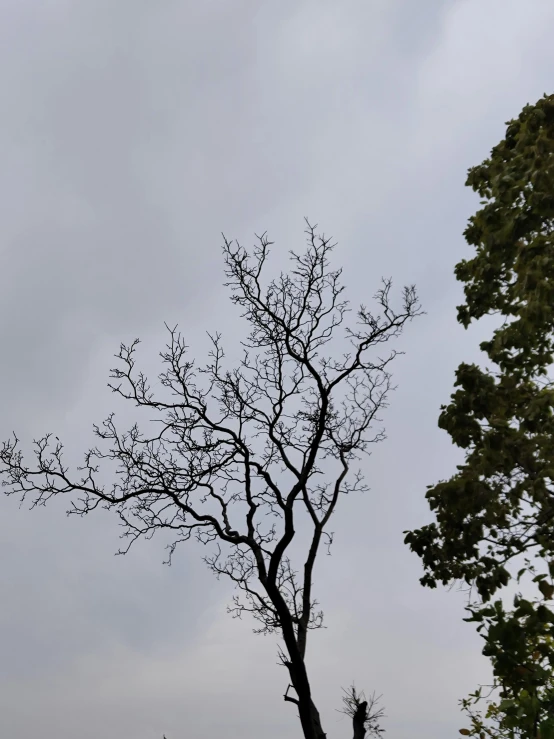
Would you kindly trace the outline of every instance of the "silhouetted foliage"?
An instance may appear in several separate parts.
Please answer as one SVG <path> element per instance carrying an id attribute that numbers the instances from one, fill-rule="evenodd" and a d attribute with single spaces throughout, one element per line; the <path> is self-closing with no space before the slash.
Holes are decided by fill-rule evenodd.
<path id="1" fill-rule="evenodd" d="M 483 653 L 491 659 L 501 702 L 489 704 L 488 716 L 497 726 L 493 727 L 472 708 L 483 696 L 481 689 L 462 702 L 472 721 L 472 728 L 461 732 L 470 735 L 552 739 L 554 735 L 554 611 L 547 605 L 554 593 L 554 384 L 551 376 L 554 342 L 554 95 L 545 96 L 534 105 L 526 105 L 518 119 L 507 122 L 506 137 L 482 164 L 469 170 L 467 184 L 480 194 L 482 207 L 470 220 L 464 236 L 477 255 L 456 265 L 456 277 L 465 284 L 465 303 L 458 308 L 458 320 L 464 327 L 487 314 L 505 317 L 491 339 L 480 344 L 495 368 L 491 371 L 463 363 L 456 369 L 456 391 L 448 406 L 443 406 L 439 424 L 459 447 L 468 450 L 465 462 L 451 479 L 430 487 L 426 495 L 437 522 L 408 533 L 405 540 L 422 559 L 426 571 L 421 583 L 431 587 L 461 580 L 473 587 L 478 599 L 469 605 L 470 621 L 476 622 L 485 642 Z M 516 595 L 513 611 L 507 613 L 501 600 L 489 601 L 515 578 L 535 582 L 538 593 L 535 600 Z"/>

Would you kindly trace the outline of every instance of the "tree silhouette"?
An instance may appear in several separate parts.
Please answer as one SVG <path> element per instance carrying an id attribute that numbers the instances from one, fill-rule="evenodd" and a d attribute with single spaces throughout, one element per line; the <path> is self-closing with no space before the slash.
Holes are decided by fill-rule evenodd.
<path id="1" fill-rule="evenodd" d="M 553 739 L 554 735 L 554 612 L 548 603 L 554 594 L 554 382 L 551 375 L 554 353 L 554 95 L 544 95 L 535 105 L 526 105 L 517 119 L 507 122 L 506 135 L 482 164 L 469 170 L 467 184 L 480 195 L 482 207 L 470 219 L 464 237 L 475 250 L 474 258 L 456 264 L 456 278 L 464 283 L 465 303 L 458 307 L 458 320 L 464 327 L 488 314 L 502 316 L 502 323 L 480 347 L 492 364 L 491 370 L 463 363 L 458 367 L 451 402 L 443 408 L 438 422 L 458 447 L 467 450 L 465 462 L 450 479 L 429 487 L 426 497 L 437 521 L 407 533 L 406 541 L 421 558 L 426 571 L 421 582 L 429 587 L 461 581 L 472 587 L 477 599 L 467 607 L 485 641 L 483 654 L 491 659 L 496 685 L 500 690 L 500 703 L 489 703 L 488 715 L 497 725 L 491 730 L 471 706 L 484 697 L 480 689 L 463 703 L 473 723 L 467 735 Z M 489 601 L 509 584 L 524 581 L 537 592 L 534 598 L 514 597 L 514 611 L 506 612 L 503 600 Z"/>
<path id="2" fill-rule="evenodd" d="M 140 538 L 150 538 L 157 532 L 170 532 L 169 564 L 177 546 L 193 537 L 211 548 L 204 560 L 217 576 L 225 575 L 235 583 L 238 591 L 229 610 L 235 617 L 249 612 L 258 623 L 258 633 L 278 633 L 285 644 L 279 655 L 296 695 L 285 694 L 284 699 L 297 705 L 304 739 L 322 739 L 325 735 L 312 695 L 305 659 L 308 630 L 322 627 L 323 615 L 313 594 L 313 573 L 318 553 L 334 539 L 327 527 L 341 495 L 366 490 L 361 470 L 351 468 L 372 443 L 384 438 L 383 431 L 372 428 L 391 388 L 389 366 L 397 352 L 393 350 L 381 358 L 377 353 L 387 341 L 399 335 L 405 323 L 420 313 L 414 286 L 404 288 L 402 306 L 398 313 L 390 305 L 391 280 L 384 280 L 376 298 L 381 310 L 377 316 L 361 305 L 355 324 L 347 325 L 349 305 L 343 294 L 340 269 L 331 270 L 328 261 L 334 245 L 307 222 L 307 250 L 300 255 L 290 251 L 291 270 L 264 285 L 270 242 L 262 235 L 251 253 L 224 238 L 223 255 L 232 302 L 240 308 L 250 332 L 242 347 L 242 358 L 234 368 L 227 368 L 220 334 L 212 334 L 208 363 L 198 368 L 177 328 L 169 330 L 169 343 L 160 356 L 165 368 L 159 376 L 162 391 L 155 396 L 144 374 L 135 369 L 138 340 L 119 349 L 119 367 L 111 371 L 111 390 L 157 417 L 157 430 L 144 434 L 136 424 L 123 434 L 117 430 L 113 414 L 93 429 L 101 444 L 88 451 L 76 477 L 64 465 L 62 443 L 47 435 L 35 442 L 35 467 L 25 466 L 16 436 L 3 444 L 0 456 L 7 492 L 30 496 L 32 508 L 62 494 L 71 500 L 69 514 L 86 515 L 101 506 L 116 511 L 123 527 L 124 553 Z M 300 576 L 288 553 L 302 515 L 309 521 L 310 535 Z M 368 706 L 352 693 L 354 737 L 362 737 L 369 720 Z M 101 463 L 114 475 L 110 487 L 97 480 Z M 331 343 L 340 328 L 343 335 L 343 351 L 333 350 Z"/>

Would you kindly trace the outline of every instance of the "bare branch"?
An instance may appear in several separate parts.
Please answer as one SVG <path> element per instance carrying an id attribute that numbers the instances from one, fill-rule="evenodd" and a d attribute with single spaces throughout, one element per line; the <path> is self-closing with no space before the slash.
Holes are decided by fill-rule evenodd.
<path id="1" fill-rule="evenodd" d="M 405 287 L 401 308 L 394 310 L 391 303 L 391 281 L 386 279 L 375 297 L 379 314 L 360 306 L 353 324 L 347 325 L 351 310 L 341 283 L 341 271 L 329 268 L 334 244 L 306 221 L 307 248 L 301 255 L 290 251 L 290 271 L 268 282 L 264 279 L 271 243 L 263 233 L 251 252 L 224 237 L 223 254 L 228 288 L 250 330 L 242 343 L 242 357 L 235 367 L 228 367 L 220 334 L 209 334 L 211 345 L 206 364 L 197 365 L 177 327 L 166 326 L 170 338 L 160 356 L 162 367 L 154 393 L 147 377 L 135 367 L 139 340 L 120 346 L 109 388 L 148 415 L 146 431 L 135 424 L 123 433 L 116 426 L 113 414 L 93 429 L 99 445 L 89 449 L 80 468 L 71 475 L 60 440 L 47 435 L 34 442 L 34 467 L 25 465 L 16 435 L 0 447 L 0 469 L 7 494 L 18 494 L 34 508 L 61 494 L 68 502 L 68 514 L 85 515 L 103 506 L 119 515 L 124 543 L 119 553 L 126 554 L 135 542 L 164 532 L 169 538 L 167 564 L 171 562 L 177 546 L 193 537 L 211 549 L 204 561 L 217 576 L 226 575 L 238 589 L 228 612 L 239 618 L 246 612 L 259 623 L 258 633 L 281 633 L 288 656 L 285 661 L 297 698 L 284 698 L 297 703 L 305 739 L 321 739 L 325 736 L 312 698 L 304 660 L 308 630 L 322 628 L 324 616 L 312 594 L 315 564 L 323 541 L 328 553 L 334 536 L 326 530 L 341 495 L 368 490 L 356 463 L 371 445 L 385 438 L 383 430 L 375 427 L 392 388 L 389 366 L 398 352 L 379 357 L 383 344 L 400 335 L 405 323 L 421 313 L 414 287 Z M 303 559 L 296 566 L 289 550 L 301 514 L 308 515 L 310 543 Z M 357 713 L 359 726 L 371 727 L 370 714 Z"/>
<path id="2" fill-rule="evenodd" d="M 381 728 L 379 721 L 385 717 L 384 709 L 379 707 L 378 704 L 382 696 L 375 696 L 374 692 L 367 701 L 363 693 L 357 693 L 354 683 L 348 690 L 344 690 L 343 702 L 344 707 L 339 711 L 352 718 L 353 724 L 353 735 L 354 739 L 364 739 L 367 732 L 375 737 L 379 737 L 385 730 Z"/>

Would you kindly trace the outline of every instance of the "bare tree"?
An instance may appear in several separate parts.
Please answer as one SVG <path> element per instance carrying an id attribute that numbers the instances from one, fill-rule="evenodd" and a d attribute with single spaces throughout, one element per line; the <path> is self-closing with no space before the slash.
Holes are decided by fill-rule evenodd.
<path id="1" fill-rule="evenodd" d="M 344 690 L 343 702 L 344 706 L 341 712 L 352 718 L 354 731 L 353 735 L 353 739 L 363 739 L 368 732 L 377 739 L 385 731 L 381 727 L 379 722 L 384 716 L 384 709 L 378 706 L 381 696 L 375 696 L 374 692 L 370 697 L 368 702 L 363 693 L 357 693 L 354 683 L 348 690 Z"/>
<path id="2" fill-rule="evenodd" d="M 308 630 L 321 627 L 323 616 L 312 594 L 313 569 L 321 547 L 332 543 L 333 533 L 326 530 L 340 496 L 366 489 L 361 472 L 351 467 L 370 444 L 384 438 L 383 430 L 373 431 L 373 425 L 391 387 L 388 367 L 397 353 L 392 349 L 384 359 L 375 355 L 381 345 L 399 335 L 405 323 L 421 313 L 414 286 L 404 288 L 402 309 L 397 313 L 388 302 L 392 282 L 386 279 L 375 297 L 381 309 L 377 316 L 361 305 L 354 325 L 345 326 L 349 308 L 340 279 L 342 270 L 330 270 L 329 257 L 334 245 L 307 222 L 307 249 L 302 255 L 290 252 L 291 270 L 264 286 L 263 278 L 271 243 L 262 235 L 251 253 L 224 238 L 223 252 L 232 302 L 240 307 L 250 329 L 238 367 L 227 370 L 220 334 L 212 335 L 208 364 L 197 369 L 178 330 L 168 328 L 170 339 L 162 357 L 164 368 L 159 378 L 165 397 L 156 397 L 143 373 L 135 370 L 136 339 L 129 347 L 120 345 L 118 368 L 111 371 L 111 390 L 157 416 L 156 433 L 143 433 L 136 424 L 123 434 L 116 429 L 113 414 L 93 430 L 103 444 L 88 451 L 76 477 L 72 477 L 63 461 L 62 444 L 48 435 L 34 442 L 36 460 L 34 468 L 26 467 L 15 435 L 0 449 L 0 463 L 7 491 L 32 497 L 31 507 L 44 504 L 53 496 L 66 495 L 71 499 L 69 514 L 85 515 L 100 506 L 118 511 L 126 544 L 124 554 L 138 538 L 151 538 L 157 531 L 170 531 L 169 563 L 177 545 L 193 537 L 212 548 L 204 560 L 216 574 L 229 576 L 239 590 L 229 611 L 237 617 L 248 611 L 259 623 L 258 633 L 279 633 L 285 645 L 279 656 L 287 669 L 295 695 L 285 694 L 284 699 L 297 705 L 304 739 L 323 739 L 325 735 L 312 695 L 305 660 Z M 309 537 L 301 574 L 293 567 L 289 550 L 302 516 L 308 521 Z M 362 738 L 371 722 L 367 704 L 353 693 L 350 705 L 356 739 Z M 100 464 L 113 465 L 114 483 L 105 486 L 98 480 Z M 342 329 L 345 352 L 331 351 L 330 343 L 338 328 Z"/>

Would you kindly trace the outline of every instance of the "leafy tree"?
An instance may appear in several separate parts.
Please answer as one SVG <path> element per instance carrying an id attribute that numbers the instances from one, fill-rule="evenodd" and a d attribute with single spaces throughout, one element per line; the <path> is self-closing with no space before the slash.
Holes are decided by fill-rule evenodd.
<path id="1" fill-rule="evenodd" d="M 380 410 L 385 407 L 391 379 L 389 367 L 397 352 L 379 357 L 385 343 L 400 334 L 405 323 L 420 313 L 414 286 L 404 288 L 402 308 L 396 313 L 389 300 L 391 281 L 386 279 L 375 297 L 382 312 L 375 315 L 362 305 L 353 324 L 346 325 L 349 310 L 338 270 L 330 270 L 329 259 L 333 245 L 308 224 L 306 253 L 290 253 L 291 271 L 264 285 L 270 242 L 263 234 L 251 253 L 225 239 L 223 251 L 232 302 L 240 308 L 250 330 L 239 365 L 227 368 L 220 335 L 210 336 L 212 346 L 207 363 L 198 369 L 177 329 L 169 330 L 169 343 L 160 356 L 166 369 L 159 375 L 162 390 L 155 396 L 145 376 L 134 367 L 138 340 L 119 349 L 119 367 L 111 372 L 111 389 L 158 420 L 145 434 L 136 424 L 123 434 L 117 430 L 113 414 L 93 429 L 101 444 L 89 450 L 76 476 L 64 465 L 62 444 L 48 435 L 34 442 L 35 462 L 31 468 L 25 464 L 15 435 L 0 449 L 0 464 L 8 494 L 19 493 L 37 506 L 60 494 L 71 501 L 68 513 L 83 515 L 102 507 L 118 512 L 127 544 L 121 552 L 126 553 L 135 541 L 162 532 L 170 533 L 169 564 L 177 546 L 194 536 L 212 550 L 204 559 L 216 576 L 227 575 L 239 589 L 229 610 L 235 617 L 249 612 L 259 623 L 258 633 L 278 633 L 285 644 L 279 655 L 291 681 L 283 697 L 297 706 L 304 739 L 323 739 L 325 735 L 312 694 L 306 662 L 307 632 L 321 627 L 323 616 L 313 595 L 313 574 L 318 553 L 334 538 L 327 526 L 341 496 L 365 490 L 362 474 L 352 466 L 384 432 L 372 430 Z M 379 735 L 380 710 L 352 689 L 346 703 L 356 739 L 362 739 L 367 732 Z M 309 538 L 300 576 L 289 553 L 301 520 L 307 520 Z M 339 328 L 343 333 L 343 354 L 331 346 Z M 100 466 L 114 477 L 108 486 L 99 481 Z"/>
<path id="2" fill-rule="evenodd" d="M 500 316 L 503 322 L 479 348 L 487 354 L 493 369 L 462 363 L 456 371 L 456 388 L 448 406 L 442 406 L 438 426 L 447 431 L 456 445 L 467 450 L 465 461 L 451 479 L 429 487 L 426 497 L 437 521 L 407 534 L 405 542 L 421 557 L 425 571 L 421 582 L 428 587 L 461 581 L 471 586 L 474 599 L 467 608 L 485 641 L 483 653 L 491 659 L 496 685 L 500 690 L 499 702 L 489 703 L 488 718 L 497 724 L 494 731 L 473 708 L 484 696 L 480 690 L 461 703 L 471 716 L 472 728 L 461 733 L 513 737 L 554 737 L 554 614 L 549 603 L 554 593 L 554 386 L 551 375 L 554 331 L 554 95 L 545 96 L 534 105 L 527 105 L 516 120 L 508 121 L 505 139 L 493 148 L 489 158 L 469 171 L 466 184 L 481 196 L 481 207 L 471 219 L 463 235 L 476 252 L 472 259 L 462 261 L 454 268 L 457 279 L 464 283 L 465 303 L 458 307 L 458 321 L 465 327 L 484 316 Z M 537 595 L 527 598 L 517 594 L 512 611 L 506 611 L 502 599 L 491 599 L 510 583 L 524 581 Z"/>

